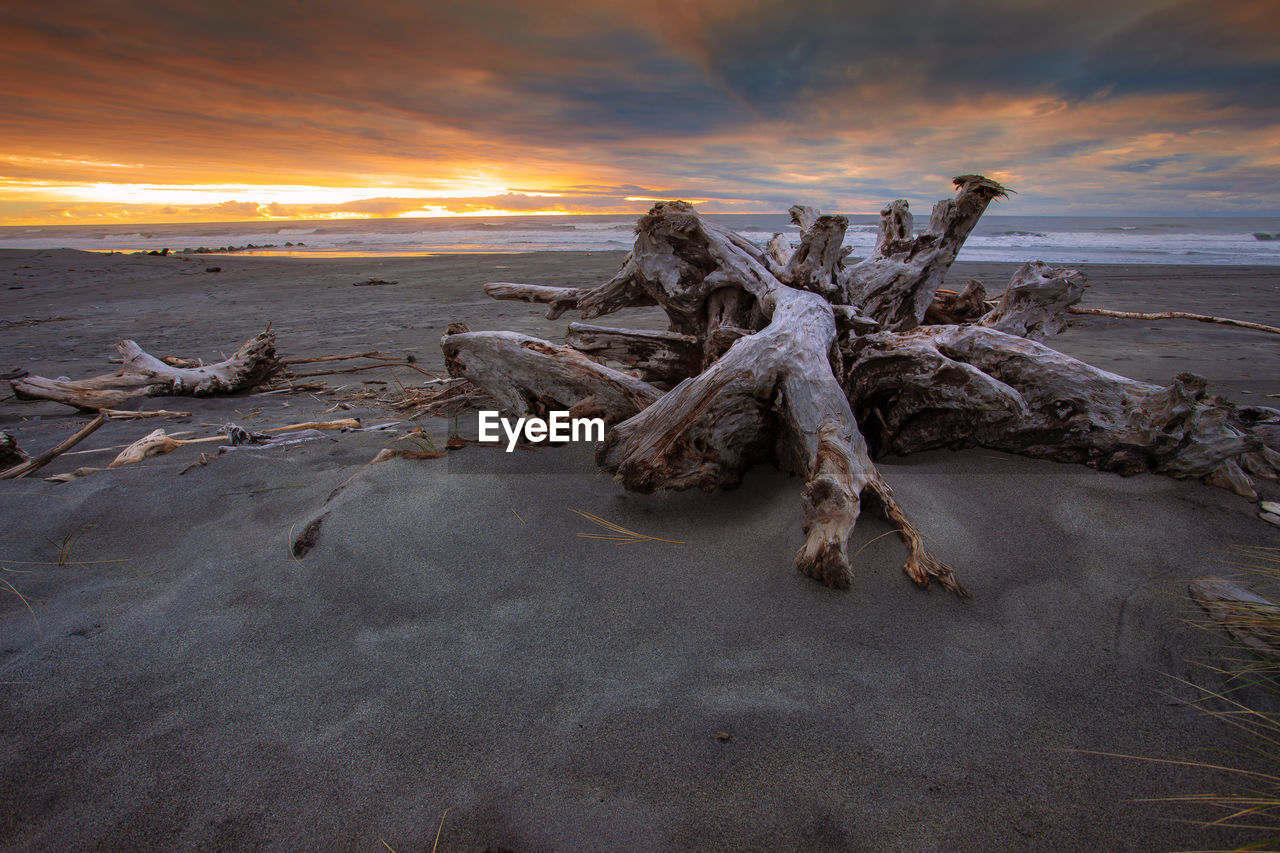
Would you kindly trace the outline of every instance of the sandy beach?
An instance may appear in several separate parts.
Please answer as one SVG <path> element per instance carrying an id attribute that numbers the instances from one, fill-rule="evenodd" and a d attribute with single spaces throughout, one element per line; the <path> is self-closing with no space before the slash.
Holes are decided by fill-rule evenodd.
<path id="1" fill-rule="evenodd" d="M 880 459 L 880 469 L 937 554 L 953 566 L 973 599 L 917 590 L 901 572 L 903 549 L 883 520 L 864 515 L 853 536 L 855 588 L 836 593 L 793 570 L 801 529 L 800 481 L 758 466 L 738 490 L 630 495 L 594 468 L 590 446 L 503 451 L 469 446 L 440 459 L 365 463 L 412 427 L 405 414 L 369 399 L 333 413 L 334 403 L 365 389 L 388 392 L 426 377 L 399 369 L 322 377 L 330 392 L 149 399 L 141 406 L 192 412 L 176 420 L 112 421 L 35 477 L 0 482 L 0 848 L 8 850 L 430 850 L 439 829 L 439 850 L 1174 850 L 1229 844 L 1235 836 L 1180 822 L 1202 816 L 1185 806 L 1147 800 L 1227 787 L 1221 774 L 1095 754 L 1220 761 L 1231 732 L 1188 702 L 1215 677 L 1201 666 L 1223 642 L 1197 627 L 1187 579 L 1230 569 L 1233 546 L 1280 546 L 1280 529 L 1258 519 L 1255 505 L 1222 489 L 1154 475 L 1127 477 L 979 449 Z M 621 253 L 551 253 L 325 260 L 247 256 L 155 257 L 52 250 L 0 250 L 0 371 L 78 378 L 109 372 L 116 340 L 131 337 L 150 353 L 216 360 L 271 324 L 284 359 L 383 350 L 442 371 L 439 338 L 451 321 L 560 339 L 570 317 L 548 322 L 541 307 L 486 299 L 486 280 L 591 287 L 616 272 Z M 1280 404 L 1280 339 L 1263 333 L 1184 321 L 1086 319 L 1046 343 L 1107 370 L 1161 384 L 1188 370 L 1240 404 Z M 1091 266 L 1085 305 L 1131 311 L 1185 310 L 1280 325 L 1280 267 Z M 109 462 L 116 449 L 159 427 L 209 437 L 229 420 L 256 430 L 342 416 L 389 428 L 338 434 L 286 448 L 237 450 L 192 468 L 207 443 L 58 485 L 41 478 Z M 51 447 L 88 420 L 66 405 L 2 400 L 0 426 L 32 454 Z M 677 543 L 616 544 L 577 536 L 597 530 L 574 509 Z M 1016 264 L 955 264 L 948 287 L 976 277 L 998 294 Z M 289 543 L 323 512 L 328 516 L 314 548 L 298 559 Z M 657 309 L 626 314 L 624 326 L 664 327 Z M 428 418 L 421 422 L 441 447 L 450 423 Z M 373 277 L 398 284 L 354 288 Z"/>

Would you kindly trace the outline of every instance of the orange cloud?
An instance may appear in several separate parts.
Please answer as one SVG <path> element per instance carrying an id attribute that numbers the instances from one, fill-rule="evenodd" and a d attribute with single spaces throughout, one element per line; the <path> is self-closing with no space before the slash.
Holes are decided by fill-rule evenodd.
<path id="1" fill-rule="evenodd" d="M 616 212 L 633 210 L 629 197 L 695 197 L 717 210 L 782 210 L 798 200 L 851 212 L 873 211 L 895 196 L 932 201 L 953 174 L 981 170 L 1019 189 L 1006 212 L 1255 212 L 1280 210 L 1280 17 L 1273 2 L 1239 0 L 1226 12 L 1208 0 L 1082 1 L 1078 8 L 1030 0 L 984 0 L 915 17 L 881 3 L 815 0 L 802 10 L 780 0 L 682 0 L 461 4 L 368 0 L 357 15 L 319 3 L 303 8 L 276 0 L 195 5 L 158 14 L 139 0 L 102 4 L 67 0 L 57 14 L 30 0 L 12 0 L 0 13 L 0 79 L 0 223 L 200 216 L 397 215 L 490 210 Z"/>

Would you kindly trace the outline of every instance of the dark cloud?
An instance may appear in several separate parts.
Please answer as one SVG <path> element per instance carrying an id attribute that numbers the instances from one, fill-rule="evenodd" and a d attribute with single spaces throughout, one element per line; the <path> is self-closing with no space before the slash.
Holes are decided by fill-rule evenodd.
<path id="1" fill-rule="evenodd" d="M 896 4 L 867 0 L 574 0 L 447 2 L 427 0 L 177 2 L 173 0 L 64 0 L 56 6 L 11 0 L 0 11 L 0 158 L 0 179 L 25 180 L 354 183 L 412 179 L 426 185 L 491 172 L 529 190 L 597 185 L 600 191 L 574 190 L 575 202 L 642 194 L 639 186 L 676 188 L 696 197 L 784 207 L 801 198 L 873 207 L 900 194 L 933 195 L 951 173 L 1003 168 L 1030 188 L 1017 204 L 1058 197 L 1049 184 L 1087 175 L 1125 182 L 1180 169 L 1208 179 L 1246 167 L 1268 176 L 1275 169 L 1261 152 L 1280 124 L 1280 7 L 1272 1 L 1116 0 L 985 0 Z M 374 187 L 363 211 L 399 210 Z M 538 198 L 516 195 L 511 209 L 532 209 Z"/>

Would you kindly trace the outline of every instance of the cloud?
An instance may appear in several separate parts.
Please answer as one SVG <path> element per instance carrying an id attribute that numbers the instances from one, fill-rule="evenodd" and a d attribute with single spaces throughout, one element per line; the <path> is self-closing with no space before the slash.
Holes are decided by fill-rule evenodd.
<path id="1" fill-rule="evenodd" d="M 1020 190 L 1009 211 L 1087 210 L 1114 189 L 1136 210 L 1183 204 L 1148 179 L 1178 171 L 1234 187 L 1228 196 L 1200 199 L 1194 212 L 1265 209 L 1280 166 L 1280 8 L 1264 0 L 1242 0 L 1227 6 L 1208 0 L 1082 0 L 1074 4 L 1036 0 L 926 1 L 908 8 L 867 0 L 624 0 L 450 3 L 415 0 L 368 0 L 358 8 L 328 0 L 303 5 L 276 0 L 183 4 L 153 0 L 65 0 L 54 17 L 46 4 L 17 0 L 1 8 L 0 195 L 17 183 L 294 184 L 364 188 L 357 208 L 334 213 L 396 215 L 413 210 L 386 188 L 410 187 L 480 200 L 511 194 L 504 209 L 597 209 L 640 193 L 673 191 L 733 207 L 783 210 L 796 200 L 867 211 L 898 195 L 936 199 L 952 173 L 998 171 Z M 1238 172 L 1255 176 L 1253 194 L 1235 183 Z M 518 197 L 515 188 L 562 197 Z"/>

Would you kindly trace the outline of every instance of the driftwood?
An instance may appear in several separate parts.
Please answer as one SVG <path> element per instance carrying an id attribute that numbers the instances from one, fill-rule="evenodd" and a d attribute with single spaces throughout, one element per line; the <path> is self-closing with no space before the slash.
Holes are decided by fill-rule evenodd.
<path id="1" fill-rule="evenodd" d="M 104 424 L 108 419 L 107 414 L 100 414 L 56 446 L 36 456 L 27 458 L 19 463 L 0 472 L 0 480 L 13 479 L 24 477 L 43 467 L 65 452 L 69 450 Z"/>
<path id="2" fill-rule="evenodd" d="M 0 433 L 0 472 L 7 470 L 26 461 L 30 456 L 19 448 L 15 438 L 7 433 Z"/>
<path id="3" fill-rule="evenodd" d="M 1056 333 L 1087 283 L 1079 273 L 1031 263 L 1019 269 L 1004 296 L 992 307 L 981 285 L 973 282 L 960 293 L 938 291 L 944 275 L 986 206 L 1007 192 L 995 181 L 973 175 L 956 178 L 957 196 L 936 204 L 927 231 L 916 236 L 905 200 L 885 207 L 875 251 L 866 260 L 847 266 L 842 243 L 847 221 L 809 208 L 792 208 L 793 219 L 803 230 L 794 253 L 777 237 L 763 249 L 700 216 L 685 202 L 660 203 L 638 222 L 635 245 L 618 274 L 597 289 L 555 288 L 504 282 L 485 286 L 489 296 L 548 304 L 550 318 L 574 309 L 590 320 L 630 306 L 657 305 L 667 314 L 669 329 L 661 334 L 572 323 L 563 346 L 508 332 L 470 332 L 453 326 L 441 341 L 451 375 L 465 377 L 513 413 L 544 415 L 549 408 L 602 417 L 611 425 L 596 461 L 629 490 L 731 487 L 756 462 L 771 461 L 802 476 L 805 541 L 795 557 L 797 569 L 834 587 L 848 586 L 852 577 L 847 546 L 864 502 L 888 518 L 908 546 L 906 573 L 918 583 L 964 592 L 948 567 L 931 555 L 872 461 L 873 454 L 977 445 L 1131 474 L 1143 470 L 1190 477 L 1252 495 L 1251 476 L 1276 476 L 1280 457 L 1251 431 L 1258 418 L 1206 393 L 1203 379 L 1184 373 L 1165 388 L 1101 371 L 1033 340 Z"/>
<path id="4" fill-rule="evenodd" d="M 1280 661 L 1280 610 L 1280 606 L 1241 583 L 1225 578 L 1213 576 L 1202 576 L 1191 581 L 1188 588 L 1189 596 L 1235 640 L 1256 653 L 1275 661 Z"/>
<path id="5" fill-rule="evenodd" d="M 267 330 L 244 343 L 230 358 L 214 364 L 188 367 L 174 366 L 145 352 L 131 339 L 116 344 L 122 360 L 122 366 L 116 373 L 79 380 L 50 379 L 37 376 L 28 376 L 10 381 L 15 395 L 23 400 L 50 400 L 90 411 L 117 407 L 129 400 L 142 397 L 190 395 L 195 396 L 230 393 L 250 388 L 265 381 L 281 369 L 275 353 L 274 333 Z"/>
<path id="6" fill-rule="evenodd" d="M 1149 320 L 1174 319 L 1185 319 L 1203 322 L 1228 325 L 1280 335 L 1280 327 L 1208 315 L 1176 311 L 1146 313 L 1121 311 L 1078 306 L 1072 306 L 1066 309 L 1068 313 L 1080 315 L 1095 315 L 1113 318 Z"/>

